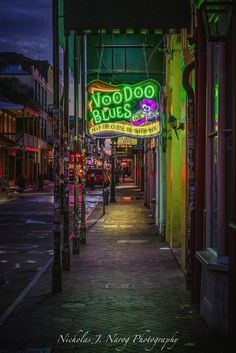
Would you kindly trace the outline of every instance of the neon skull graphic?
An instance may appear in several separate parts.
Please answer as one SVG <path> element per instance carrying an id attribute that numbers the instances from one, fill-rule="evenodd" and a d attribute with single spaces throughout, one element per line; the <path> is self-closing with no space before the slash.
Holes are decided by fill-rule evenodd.
<path id="1" fill-rule="evenodd" d="M 158 117 L 158 110 L 157 112 L 158 105 L 156 101 L 148 99 L 143 99 L 143 100 L 139 102 L 141 109 L 140 109 L 133 115 L 131 119 L 131 123 L 135 126 L 139 126 L 143 125 L 148 122 L 155 121 Z"/>

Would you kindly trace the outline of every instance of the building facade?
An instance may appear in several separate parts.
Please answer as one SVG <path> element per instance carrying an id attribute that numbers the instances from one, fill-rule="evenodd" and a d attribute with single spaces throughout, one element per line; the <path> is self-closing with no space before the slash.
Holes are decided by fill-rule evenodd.
<path id="1" fill-rule="evenodd" d="M 37 183 L 39 175 L 43 175 L 45 179 L 52 179 L 52 148 L 53 128 L 52 113 L 53 91 L 52 87 L 53 77 L 53 73 L 52 68 L 48 62 L 44 61 L 30 59 L 21 54 L 11 53 L 0 53 L 0 67 L 1 93 L 8 99 L 21 103 L 22 107 L 15 112 L 16 126 L 16 138 L 15 145 L 11 146 L 12 152 L 15 156 L 15 167 L 14 178 L 11 183 L 16 182 L 18 177 L 22 175 L 25 176 L 27 184 L 32 185 Z M 26 98 L 24 94 L 24 89 L 28 93 Z M 15 91 L 20 92 L 18 95 L 14 95 Z M 13 174 L 9 171 L 11 178 Z M 12 88 L 7 89 L 8 85 Z"/>
<path id="2" fill-rule="evenodd" d="M 235 304 L 232 296 L 235 291 L 235 191 L 235 144 L 235 68 L 236 64 L 235 55 L 235 2 L 232 2 L 233 6 L 232 16 L 228 23 L 228 33 L 218 33 L 217 38 L 212 31 L 213 23 L 208 19 L 208 31 L 203 21 L 204 7 L 196 3 L 197 15 L 196 32 L 196 70 L 197 74 L 196 91 L 196 122 L 195 126 L 196 138 L 195 168 L 196 172 L 195 189 L 196 195 L 195 210 L 194 245 L 193 249 L 195 257 L 193 264 L 193 272 L 195 283 L 193 290 L 193 296 L 194 302 L 199 304 L 201 314 L 212 330 L 220 334 L 235 336 Z M 222 13 L 220 10 L 216 23 L 223 20 L 222 15 L 227 10 L 227 6 Z M 227 27 L 226 22 L 223 28 Z"/>
<path id="3" fill-rule="evenodd" d="M 16 178 L 16 153 L 14 148 L 11 147 L 15 145 L 16 139 L 16 112 L 23 107 L 21 105 L 8 102 L 1 100 L 0 103 L 0 171 L 1 185 L 0 187 L 2 191 L 6 189 L 6 184 L 12 184 Z"/>
<path id="4" fill-rule="evenodd" d="M 212 330 L 218 334 L 235 336 L 236 328 L 236 310 L 235 299 L 236 289 L 235 272 L 236 268 L 235 211 L 235 119 L 235 76 L 236 70 L 235 29 L 235 1 L 230 2 L 232 18 L 228 22 L 228 33 L 222 38 L 212 38 L 207 31 L 207 25 L 204 19 L 205 1 L 196 1 L 191 29 L 188 33 L 170 33 L 166 35 L 164 79 L 162 99 L 163 114 L 161 135 L 158 142 L 157 152 L 158 162 L 156 201 L 156 220 L 160 238 L 165 238 L 185 273 L 187 284 L 191 291 L 192 304 L 199 309 L 203 318 Z"/>

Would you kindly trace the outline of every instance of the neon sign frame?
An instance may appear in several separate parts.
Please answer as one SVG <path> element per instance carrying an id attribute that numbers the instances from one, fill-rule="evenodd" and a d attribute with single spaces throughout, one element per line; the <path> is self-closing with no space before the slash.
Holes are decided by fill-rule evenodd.
<path id="1" fill-rule="evenodd" d="M 126 84 L 113 85 L 99 80 L 95 80 L 89 83 L 87 87 L 88 97 L 87 122 L 87 131 L 89 135 L 100 137 L 126 136 L 140 138 L 147 138 L 154 137 L 160 134 L 161 130 L 159 108 L 160 84 L 154 80 L 150 79 L 132 85 Z"/>

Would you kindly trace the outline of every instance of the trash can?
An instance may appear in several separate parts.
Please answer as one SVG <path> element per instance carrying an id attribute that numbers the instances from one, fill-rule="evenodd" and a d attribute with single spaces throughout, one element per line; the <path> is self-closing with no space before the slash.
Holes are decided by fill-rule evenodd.
<path id="1" fill-rule="evenodd" d="M 155 216 L 156 208 L 156 198 L 153 198 L 151 201 L 151 215 L 154 219 Z"/>
<path id="2" fill-rule="evenodd" d="M 42 190 L 43 188 L 44 183 L 43 182 L 43 176 L 44 175 L 40 174 L 38 176 L 38 190 Z"/>
<path id="3" fill-rule="evenodd" d="M 23 191 L 26 187 L 26 177 L 22 174 L 18 176 L 16 180 L 16 184 L 19 188 L 19 191 Z"/>
<path id="4" fill-rule="evenodd" d="M 8 180 L 7 176 L 4 176 L 4 175 L 0 177 L 0 192 L 3 193 L 7 193 L 8 189 Z"/>

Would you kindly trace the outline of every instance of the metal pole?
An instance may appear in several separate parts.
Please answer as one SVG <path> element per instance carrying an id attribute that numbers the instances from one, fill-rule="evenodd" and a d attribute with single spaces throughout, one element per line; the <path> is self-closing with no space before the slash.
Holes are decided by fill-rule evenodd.
<path id="1" fill-rule="evenodd" d="M 61 98 L 59 101 L 60 119 L 59 126 L 60 146 L 60 192 L 61 212 L 61 216 L 63 216 L 64 212 L 64 117 L 63 112 L 64 110 L 63 105 L 64 95 L 64 91 Z"/>
<path id="2" fill-rule="evenodd" d="M 80 249 L 79 240 L 79 217 L 78 196 L 78 189 L 79 183 L 78 170 L 79 166 L 78 155 L 78 118 L 79 120 L 78 111 L 78 75 L 79 69 L 78 54 L 78 38 L 75 33 L 74 52 L 74 120 L 75 124 L 74 128 L 75 132 L 74 143 L 74 223 L 73 246 L 73 254 L 79 254 Z"/>
<path id="3" fill-rule="evenodd" d="M 112 139 L 111 154 L 111 190 L 110 201 L 111 203 L 115 203 L 116 202 L 116 198 L 115 181 L 115 149 L 114 138 Z"/>
<path id="4" fill-rule="evenodd" d="M 70 270 L 70 258 L 69 235 L 69 63 L 68 59 L 69 49 L 69 39 L 68 34 L 65 38 L 64 63 L 64 137 L 64 194 L 64 198 L 63 221 L 63 239 L 62 260 L 63 270 L 67 271 Z"/>
<path id="5" fill-rule="evenodd" d="M 53 0 L 53 65 L 54 69 L 53 74 L 54 104 L 53 117 L 53 145 L 54 151 L 53 170 L 54 192 L 54 256 L 52 270 L 52 292 L 56 293 L 61 291 L 61 268 L 60 245 L 60 147 L 59 124 L 59 49 L 58 26 L 58 0 Z"/>
<path id="6" fill-rule="evenodd" d="M 144 166 L 144 206 L 148 206 L 147 199 L 147 195 L 148 179 L 148 152 L 147 143 L 147 139 L 144 139 L 144 154 L 143 158 Z"/>
<path id="7" fill-rule="evenodd" d="M 153 48 L 153 45 L 143 44 L 127 44 L 129 45 L 125 44 L 117 44 L 119 45 L 114 44 L 110 44 L 106 45 L 102 44 L 103 45 L 96 45 L 95 48 L 104 49 L 109 49 L 114 48 L 112 49 L 127 48 L 144 48 L 142 49 L 149 48 Z"/>
<path id="8" fill-rule="evenodd" d="M 104 196 L 105 188 L 105 179 L 104 181 L 105 176 L 104 169 L 104 146 L 105 140 L 101 140 L 101 146 L 100 144 L 102 156 L 102 170 L 103 174 L 102 183 L 102 187 L 103 203 L 103 215 L 105 215 L 105 194 Z"/>
<path id="9" fill-rule="evenodd" d="M 61 217 L 64 213 L 64 136 L 63 138 L 64 130 L 64 120 L 61 108 L 60 106 L 60 117 L 59 128 L 60 146 L 60 197 L 61 209 L 60 211 Z"/>
<path id="10" fill-rule="evenodd" d="M 79 231 L 80 229 L 80 239 L 81 243 L 86 244 L 86 226 L 85 215 L 86 211 L 85 204 L 85 197 L 86 175 L 86 154 L 85 133 L 85 129 L 86 107 L 86 53 L 86 35 L 82 35 L 81 38 L 80 47 L 81 69 L 81 93 L 82 115 L 81 133 L 82 143 L 82 178 L 81 201 L 81 221 Z"/>

